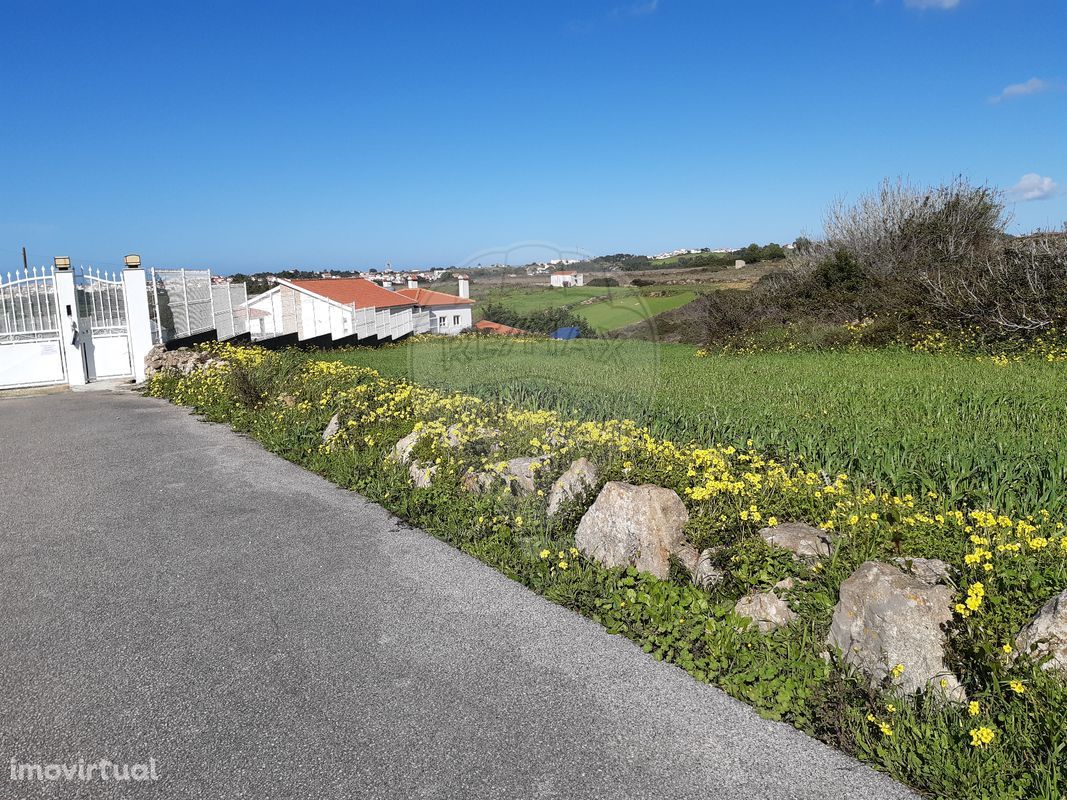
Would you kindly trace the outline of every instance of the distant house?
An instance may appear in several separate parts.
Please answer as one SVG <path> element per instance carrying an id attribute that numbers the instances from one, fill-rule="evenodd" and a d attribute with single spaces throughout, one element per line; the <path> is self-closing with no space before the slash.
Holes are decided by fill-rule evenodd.
<path id="1" fill-rule="evenodd" d="M 394 292 L 412 301 L 415 305 L 415 313 L 424 312 L 429 314 L 429 332 L 450 335 L 456 335 L 472 328 L 472 308 L 474 301 L 468 297 L 452 295 L 419 287 L 416 280 L 408 280 L 408 288 Z M 470 294 L 462 288 L 467 285 L 466 279 L 460 278 L 461 294 Z"/>
<path id="2" fill-rule="evenodd" d="M 573 286 L 584 286 L 584 274 L 574 271 L 557 271 L 550 274 L 550 286 L 558 288 Z"/>
<path id="3" fill-rule="evenodd" d="M 416 331 L 429 315 L 415 313 L 415 303 L 409 298 L 360 278 L 343 278 L 304 280 L 289 280 L 278 278 L 273 288 L 248 300 L 245 306 L 249 311 L 250 332 L 253 339 L 265 339 L 291 335 L 296 341 L 321 340 L 323 344 L 344 340 L 345 344 L 380 341 L 394 341 Z"/>
<path id="4" fill-rule="evenodd" d="M 474 330 L 481 332 L 499 335 L 528 335 L 528 332 L 521 329 L 487 320 L 482 320 L 474 324 Z"/>

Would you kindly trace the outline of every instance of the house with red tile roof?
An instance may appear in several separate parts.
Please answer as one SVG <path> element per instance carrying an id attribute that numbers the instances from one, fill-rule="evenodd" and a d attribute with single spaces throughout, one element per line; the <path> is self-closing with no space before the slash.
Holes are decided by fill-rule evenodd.
<path id="1" fill-rule="evenodd" d="M 476 331 L 498 335 L 529 335 L 529 332 L 510 326 L 488 320 L 482 320 L 473 325 Z"/>
<path id="2" fill-rule="evenodd" d="M 369 343 L 377 341 L 395 341 L 422 328 L 429 329 L 429 314 L 417 309 L 414 300 L 360 278 L 293 280 L 278 278 L 274 287 L 263 294 L 249 299 L 245 305 L 255 319 L 250 321 L 250 332 L 254 340 L 285 336 L 301 342 L 324 346 L 341 341 L 345 344 Z"/>
<path id="3" fill-rule="evenodd" d="M 472 308 L 474 301 L 463 294 L 469 294 L 469 290 L 465 290 L 466 279 L 461 277 L 460 282 L 461 295 L 457 296 L 419 287 L 417 280 L 409 280 L 407 289 L 399 289 L 395 293 L 406 298 L 415 303 L 416 312 L 429 314 L 429 332 L 450 335 L 455 335 L 472 329 Z"/>

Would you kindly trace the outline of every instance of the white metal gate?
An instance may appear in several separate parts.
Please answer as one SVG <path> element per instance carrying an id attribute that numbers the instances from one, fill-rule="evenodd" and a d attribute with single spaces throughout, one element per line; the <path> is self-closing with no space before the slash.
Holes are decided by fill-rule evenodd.
<path id="1" fill-rule="evenodd" d="M 51 269 L 33 268 L 20 276 L 20 272 L 8 273 L 6 277 L 0 276 L 0 388 L 50 385 L 66 382 L 66 370 L 61 339 L 64 333 L 56 292 L 54 276 Z"/>
<path id="2" fill-rule="evenodd" d="M 90 381 L 109 378 L 129 377 L 133 376 L 130 338 L 124 287 L 120 277 L 87 267 L 82 272 L 76 286 L 80 324 L 81 347 L 85 362 L 87 377 Z"/>

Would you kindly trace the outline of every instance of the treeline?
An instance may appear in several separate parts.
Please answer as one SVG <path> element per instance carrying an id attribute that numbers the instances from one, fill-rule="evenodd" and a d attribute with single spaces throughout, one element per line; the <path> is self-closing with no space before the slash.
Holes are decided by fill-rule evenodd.
<path id="1" fill-rule="evenodd" d="M 594 332 L 586 320 L 564 306 L 558 306 L 524 314 L 519 313 L 504 305 L 497 303 L 488 303 L 481 309 L 484 319 L 533 333 L 548 335 L 561 328 L 572 327 L 577 328 L 583 337 L 593 336 Z"/>
<path id="2" fill-rule="evenodd" d="M 268 273 L 257 273 L 253 274 L 235 273 L 232 277 L 233 283 L 244 283 L 249 296 L 263 293 L 270 288 L 267 278 Z M 269 274 L 288 280 L 313 280 L 321 277 L 322 270 L 304 270 L 291 269 Z M 362 273 L 356 270 L 342 270 L 330 269 L 330 273 L 335 276 L 349 278 L 359 277 Z"/>
<path id="3" fill-rule="evenodd" d="M 910 332 L 932 329 L 950 333 L 966 330 L 989 340 L 1026 337 L 1067 327 L 1067 232 L 1040 232 L 1022 237 L 1007 234 L 1009 219 L 1001 192 L 986 186 L 975 186 L 961 178 L 940 186 L 920 189 L 903 182 L 888 182 L 850 207 L 840 204 L 830 209 L 820 241 L 800 241 L 783 269 L 765 276 L 750 290 L 708 293 L 687 309 L 695 333 L 706 343 L 765 329 L 862 322 L 863 337 L 873 345 Z"/>
<path id="4" fill-rule="evenodd" d="M 681 256 L 675 261 L 668 263 L 648 258 L 647 256 L 622 253 L 600 256 L 577 266 L 592 271 L 633 271 L 686 268 L 724 268 L 733 266 L 736 260 L 742 259 L 748 264 L 786 259 L 786 250 L 781 244 L 771 243 L 763 245 L 753 243 L 744 248 L 724 253 L 714 253 L 706 249 L 697 254 Z"/>

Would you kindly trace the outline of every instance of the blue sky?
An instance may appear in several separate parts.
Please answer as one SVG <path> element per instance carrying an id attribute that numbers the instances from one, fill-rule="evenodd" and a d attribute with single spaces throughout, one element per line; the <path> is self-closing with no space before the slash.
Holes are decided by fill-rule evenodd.
<path id="1" fill-rule="evenodd" d="M 212 267 L 222 272 L 303 266 L 368 267 L 442 265 L 552 257 L 554 251 L 651 253 L 683 246 L 732 246 L 818 233 L 828 203 L 871 189 L 886 175 L 933 183 L 960 174 L 1014 191 L 1016 229 L 1063 225 L 1067 215 L 1067 4 L 1059 0 L 745 0 L 606 0 L 602 2 L 165 2 L 0 0 L 4 33 L 0 56 L 0 269 L 15 267 L 23 244 L 37 263 L 68 253 L 77 263 L 114 264 L 127 252 L 141 252 L 146 264 Z"/>

